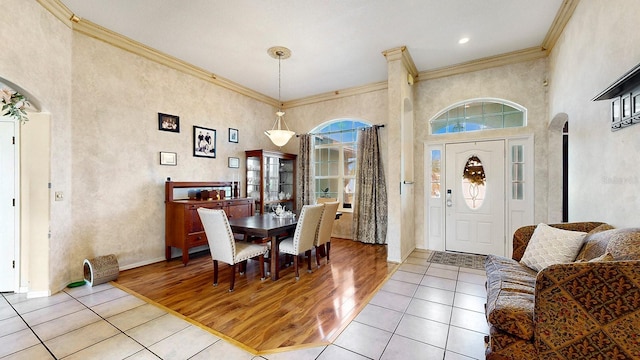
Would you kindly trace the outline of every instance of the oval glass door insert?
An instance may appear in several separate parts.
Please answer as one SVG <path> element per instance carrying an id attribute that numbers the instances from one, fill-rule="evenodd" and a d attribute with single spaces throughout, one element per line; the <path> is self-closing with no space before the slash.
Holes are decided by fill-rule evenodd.
<path id="1" fill-rule="evenodd" d="M 476 155 L 472 155 L 466 162 L 463 172 L 461 185 L 463 196 L 467 205 L 471 209 L 476 209 L 482 206 L 482 204 L 485 198 L 486 190 L 486 178 L 484 166 L 481 161 Z"/>

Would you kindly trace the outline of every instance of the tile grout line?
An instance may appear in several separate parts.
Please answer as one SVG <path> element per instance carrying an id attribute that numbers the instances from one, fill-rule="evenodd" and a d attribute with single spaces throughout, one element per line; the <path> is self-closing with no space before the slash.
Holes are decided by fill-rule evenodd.
<path id="1" fill-rule="evenodd" d="M 144 345 L 129 335 L 124 332 L 124 331 L 96 312 L 91 308 L 80 301 L 79 299 L 65 291 L 68 295 L 77 301 L 104 321 L 116 329 L 122 334 L 141 346 L 159 359 L 162 357 L 159 356 Z M 71 354 L 67 355 L 68 356 L 74 354 L 105 341 L 119 335 L 120 334 L 116 334 L 84 348 L 77 351 Z M 135 307 L 124 311 L 128 311 L 144 305 L 144 304 Z M 114 300 L 113 299 L 97 305 L 105 304 Z"/>
<path id="2" fill-rule="evenodd" d="M 16 314 L 25 324 L 34 335 L 37 339 L 44 347 L 47 351 L 54 359 L 58 359 L 40 337 L 27 322 L 23 317 L 15 308 L 12 303 L 8 301 L 4 295 L 5 294 L 2 294 L 3 298 L 7 303 L 15 312 Z M 15 354 L 19 352 L 27 349 L 30 348 L 29 346 L 28 348 L 22 349 L 15 352 L 11 354 L 7 354 L 10 355 Z"/>

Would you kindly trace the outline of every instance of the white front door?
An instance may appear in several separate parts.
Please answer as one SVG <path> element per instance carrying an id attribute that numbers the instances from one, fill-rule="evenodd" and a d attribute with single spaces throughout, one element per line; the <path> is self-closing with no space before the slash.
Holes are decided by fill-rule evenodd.
<path id="1" fill-rule="evenodd" d="M 16 291 L 14 262 L 16 241 L 16 208 L 14 202 L 16 198 L 15 163 L 16 163 L 14 139 L 15 133 L 15 121 L 2 121 L 0 118 L 0 292 L 12 292 Z"/>
<path id="2" fill-rule="evenodd" d="M 446 231 L 445 240 L 445 247 L 447 251 L 453 251 L 480 254 L 495 254 L 505 256 L 505 169 L 504 140 L 450 144 L 446 144 L 445 153 L 446 158 L 445 165 L 446 170 L 445 183 L 445 227 Z"/>

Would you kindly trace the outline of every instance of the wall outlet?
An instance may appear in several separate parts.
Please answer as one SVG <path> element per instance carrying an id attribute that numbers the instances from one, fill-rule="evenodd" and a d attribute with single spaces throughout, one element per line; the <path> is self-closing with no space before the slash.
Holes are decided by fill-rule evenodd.
<path id="1" fill-rule="evenodd" d="M 64 200 L 64 196 L 62 191 L 56 191 L 55 194 L 55 201 L 62 201 Z"/>

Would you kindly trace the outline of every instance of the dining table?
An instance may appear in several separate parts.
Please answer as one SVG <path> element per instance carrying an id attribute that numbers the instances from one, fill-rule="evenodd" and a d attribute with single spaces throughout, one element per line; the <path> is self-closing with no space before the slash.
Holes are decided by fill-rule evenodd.
<path id="1" fill-rule="evenodd" d="M 232 232 L 238 234 L 243 234 L 247 237 L 253 236 L 269 240 L 271 244 L 270 267 L 271 279 L 275 281 L 279 278 L 279 271 L 280 267 L 279 258 L 279 243 L 278 238 L 291 233 L 296 229 L 299 212 L 295 212 L 295 216 L 279 217 L 272 213 L 257 214 L 253 216 L 230 218 L 228 219 Z M 337 219 L 343 214 L 339 211 L 335 218 Z"/>

